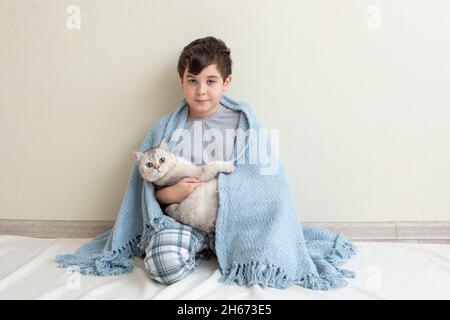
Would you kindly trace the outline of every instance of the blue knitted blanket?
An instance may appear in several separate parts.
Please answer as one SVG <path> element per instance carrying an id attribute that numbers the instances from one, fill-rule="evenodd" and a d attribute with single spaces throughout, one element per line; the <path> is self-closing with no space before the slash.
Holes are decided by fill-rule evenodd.
<path id="1" fill-rule="evenodd" d="M 226 284 L 237 283 L 241 285 L 249 285 L 258 284 L 264 287 L 287 288 L 295 284 L 309 289 L 324 290 L 346 286 L 347 282 L 344 278 L 354 277 L 354 273 L 339 267 L 356 252 L 356 248 L 343 234 L 337 234 L 325 229 L 300 224 L 295 207 L 293 193 L 284 170 L 271 146 L 270 141 L 265 144 L 271 161 L 276 161 L 278 167 L 267 175 L 267 163 L 258 160 L 251 162 L 251 150 L 262 142 L 263 135 L 249 135 L 245 143 L 236 143 L 234 163 L 234 172 L 230 174 L 220 173 L 218 177 L 219 207 L 216 225 L 216 252 L 221 274 L 219 282 Z M 171 225 L 175 220 L 164 214 L 155 197 L 153 184 L 142 179 L 135 164 L 131 173 L 116 221 L 113 228 L 81 246 L 76 253 L 56 256 L 60 267 L 76 266 L 81 273 L 102 276 L 120 274 L 133 270 L 133 256 L 144 258 L 146 245 L 154 233 Z M 188 115 L 188 106 L 184 98 L 181 105 L 173 112 L 159 119 L 149 131 L 138 151 L 143 152 L 159 145 L 164 137 L 168 142 L 170 148 L 174 147 L 177 142 L 171 139 L 175 129 L 183 127 Z M 250 106 L 244 102 L 238 102 L 226 96 L 222 96 L 221 104 L 229 108 L 242 111 L 238 126 L 243 131 L 257 130 L 262 128 Z"/>

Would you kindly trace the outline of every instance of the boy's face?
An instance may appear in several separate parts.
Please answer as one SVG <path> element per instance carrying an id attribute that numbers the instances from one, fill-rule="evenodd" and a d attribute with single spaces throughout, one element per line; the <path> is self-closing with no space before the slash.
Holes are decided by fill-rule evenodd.
<path id="1" fill-rule="evenodd" d="M 220 100 L 223 93 L 227 90 L 231 83 L 232 77 L 230 74 L 224 81 L 215 63 L 204 68 L 199 74 L 195 75 L 191 74 L 187 67 L 184 73 L 181 83 L 185 98 L 189 106 L 189 117 L 206 117 L 216 112 L 219 108 Z"/>

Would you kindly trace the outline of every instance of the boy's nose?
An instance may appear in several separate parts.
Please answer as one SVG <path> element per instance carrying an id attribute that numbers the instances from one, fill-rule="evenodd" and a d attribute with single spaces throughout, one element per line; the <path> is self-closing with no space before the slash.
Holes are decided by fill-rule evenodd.
<path id="1" fill-rule="evenodd" d="M 202 85 L 200 85 L 197 93 L 198 96 L 202 96 L 202 95 L 206 94 L 206 87 Z"/>

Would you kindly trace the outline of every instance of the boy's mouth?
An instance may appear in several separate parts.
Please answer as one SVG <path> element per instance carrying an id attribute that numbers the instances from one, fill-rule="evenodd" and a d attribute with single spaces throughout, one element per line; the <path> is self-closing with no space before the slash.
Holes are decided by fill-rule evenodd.
<path id="1" fill-rule="evenodd" d="M 197 102 L 206 102 L 209 100 L 194 100 Z"/>

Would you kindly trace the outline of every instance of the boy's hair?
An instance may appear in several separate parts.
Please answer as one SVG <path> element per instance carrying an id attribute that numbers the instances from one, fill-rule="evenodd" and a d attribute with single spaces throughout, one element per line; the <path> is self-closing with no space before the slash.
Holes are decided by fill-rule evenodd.
<path id="1" fill-rule="evenodd" d="M 193 41 L 183 48 L 183 50 L 179 58 L 177 70 L 181 79 L 183 78 L 186 68 L 188 68 L 189 72 L 195 75 L 199 74 L 204 68 L 212 64 L 216 64 L 219 72 L 224 80 L 232 73 L 232 61 L 230 56 L 231 52 L 230 50 L 223 41 L 209 35 L 208 37 L 197 39 Z"/>

